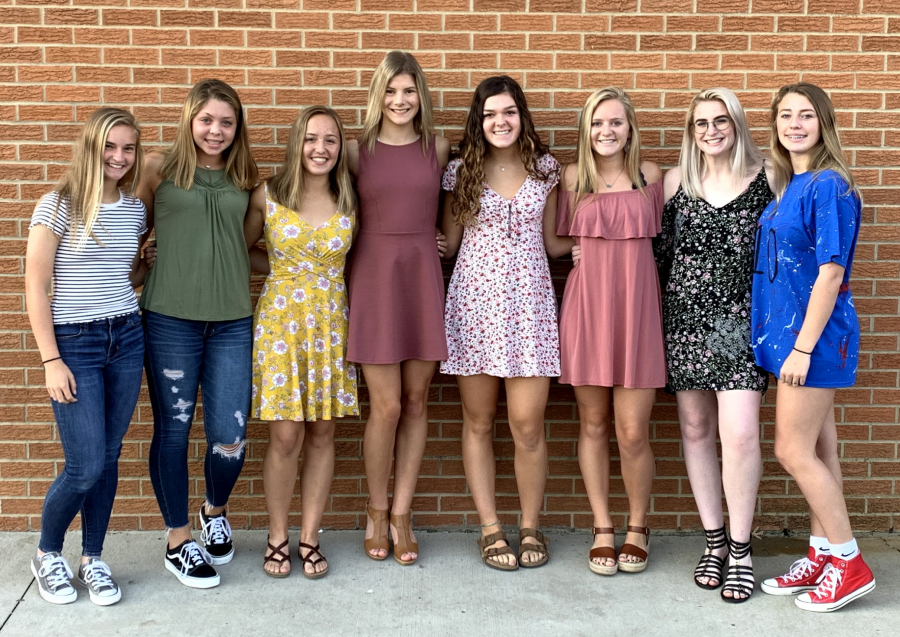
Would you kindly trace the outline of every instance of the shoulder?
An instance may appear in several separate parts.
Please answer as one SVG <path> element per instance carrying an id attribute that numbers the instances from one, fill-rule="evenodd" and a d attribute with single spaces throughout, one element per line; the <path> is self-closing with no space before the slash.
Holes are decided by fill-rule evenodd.
<path id="1" fill-rule="evenodd" d="M 640 169 L 643 174 L 645 180 L 648 185 L 660 181 L 663 177 L 662 171 L 658 165 L 651 161 L 645 161 L 640 164 Z"/>
<path id="2" fill-rule="evenodd" d="M 774 181 L 775 177 L 774 168 L 773 164 L 770 158 L 765 158 L 762 167 L 765 171 L 765 175 L 767 180 L 770 191 L 774 192 Z"/>
<path id="3" fill-rule="evenodd" d="M 144 161 L 144 168 L 147 170 L 152 170 L 154 174 L 158 172 L 164 160 L 164 154 L 159 151 L 152 151 L 145 154 Z"/>
<path id="4" fill-rule="evenodd" d="M 574 190 L 577 180 L 577 163 L 574 162 L 564 165 L 560 173 L 565 186 L 565 190 L 570 191 Z"/>
<path id="5" fill-rule="evenodd" d="M 665 173 L 663 185 L 664 189 L 664 196 L 667 201 L 675 196 L 681 184 L 681 172 L 680 167 L 676 166 Z"/>
<path id="6" fill-rule="evenodd" d="M 358 139 L 353 138 L 346 140 L 346 147 L 348 152 L 352 154 L 358 154 L 360 146 Z"/>
<path id="7" fill-rule="evenodd" d="M 539 169 L 544 172 L 555 172 L 559 170 L 560 166 L 559 161 L 549 152 L 543 155 L 542 155 L 536 159 L 536 164 Z"/>
<path id="8" fill-rule="evenodd" d="M 462 163 L 462 158 L 455 158 L 448 163 L 445 170 L 445 174 L 455 174 L 458 168 Z"/>
<path id="9" fill-rule="evenodd" d="M 442 168 L 448 164 L 451 147 L 449 140 L 442 136 L 436 135 L 434 139 L 435 150 L 439 164 Z"/>

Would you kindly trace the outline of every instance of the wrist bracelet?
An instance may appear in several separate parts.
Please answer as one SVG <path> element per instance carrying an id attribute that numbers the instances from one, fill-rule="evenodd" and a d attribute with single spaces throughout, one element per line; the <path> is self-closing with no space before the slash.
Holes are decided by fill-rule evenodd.
<path id="1" fill-rule="evenodd" d="M 46 363 L 51 362 L 56 360 L 60 360 L 62 358 L 61 356 L 57 356 L 57 357 L 49 359 L 42 361 L 41 366 L 43 367 Z"/>
<path id="2" fill-rule="evenodd" d="M 795 347 L 791 348 L 795 351 L 805 355 L 811 356 L 811 353 L 813 352 L 807 352 L 799 349 Z"/>

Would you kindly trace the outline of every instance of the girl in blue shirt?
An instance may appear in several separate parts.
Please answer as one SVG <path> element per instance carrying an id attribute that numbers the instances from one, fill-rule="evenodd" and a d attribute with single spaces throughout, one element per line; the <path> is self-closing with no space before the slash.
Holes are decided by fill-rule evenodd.
<path id="1" fill-rule="evenodd" d="M 823 90 L 805 82 L 782 87 L 772 104 L 771 145 L 776 199 L 766 208 L 759 221 L 752 295 L 753 348 L 758 364 L 778 378 L 775 432 L 775 456 L 804 493 L 810 508 L 811 532 L 809 556 L 795 562 L 787 574 L 764 581 L 762 591 L 776 595 L 802 594 L 795 601 L 800 608 L 816 612 L 834 611 L 872 590 L 876 583 L 854 540 L 843 495 L 834 416 L 834 388 L 854 385 L 859 347 L 859 327 L 848 282 L 860 223 L 861 199 L 842 152 L 836 129 L 834 107 Z"/>

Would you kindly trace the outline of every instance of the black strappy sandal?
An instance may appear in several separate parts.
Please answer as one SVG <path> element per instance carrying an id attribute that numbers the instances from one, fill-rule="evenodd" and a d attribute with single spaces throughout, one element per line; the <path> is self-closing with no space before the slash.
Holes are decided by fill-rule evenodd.
<path id="1" fill-rule="evenodd" d="M 706 548 L 709 552 L 702 555 L 694 572 L 694 581 L 697 586 L 709 590 L 714 590 L 720 587 L 723 581 L 723 572 L 725 565 L 725 559 L 711 552 L 726 547 L 728 543 L 724 524 L 721 528 L 712 530 L 703 529 L 706 536 Z M 714 585 L 709 583 L 704 584 L 698 581 L 702 576 L 710 579 L 715 578 L 716 582 Z"/>
<path id="2" fill-rule="evenodd" d="M 308 579 L 317 579 L 325 576 L 328 572 L 328 563 L 321 551 L 318 543 L 314 546 L 301 542 L 298 544 L 298 553 L 303 564 L 303 575 Z M 308 572 L 305 568 L 305 564 L 311 564 L 314 568 L 317 564 L 325 562 L 325 569 L 321 571 Z M 303 557 L 302 550 L 307 548 L 308 552 L 307 555 Z"/>
<path id="3" fill-rule="evenodd" d="M 721 592 L 721 596 L 724 601 L 730 603 L 742 603 L 748 601 L 752 595 L 755 587 L 755 580 L 752 566 L 747 566 L 736 564 L 730 564 L 727 569 L 724 585 Z M 736 561 L 752 556 L 751 542 L 738 542 L 729 537 L 729 559 Z M 733 595 L 740 594 L 745 596 L 741 598 L 724 596 L 725 591 L 730 591 Z"/>

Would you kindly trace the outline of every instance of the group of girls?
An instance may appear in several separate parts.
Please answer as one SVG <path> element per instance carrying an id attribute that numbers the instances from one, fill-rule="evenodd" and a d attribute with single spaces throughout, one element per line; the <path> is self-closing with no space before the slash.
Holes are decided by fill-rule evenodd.
<path id="1" fill-rule="evenodd" d="M 779 379 L 774 453 L 805 494 L 811 510 L 811 549 L 784 575 L 762 583 L 767 594 L 800 594 L 796 605 L 812 611 L 833 611 L 875 587 L 856 545 L 842 496 L 833 408 L 834 390 L 854 383 L 859 333 L 848 282 L 860 220 L 860 197 L 840 149 L 831 102 L 822 90 L 809 84 L 786 85 L 772 101 L 771 161 L 758 152 L 737 97 L 727 89 L 703 90 L 688 107 L 680 163 L 664 177 L 657 164 L 643 160 L 636 112 L 626 92 L 613 87 L 591 93 L 580 116 L 576 161 L 561 168 L 535 130 L 523 90 L 508 76 L 487 77 L 475 90 L 456 160 L 435 131 L 428 85 L 415 57 L 395 50 L 375 70 L 361 138 L 346 141 L 339 115 L 323 105 L 305 108 L 291 127 L 283 166 L 275 176 L 258 184 L 242 108 L 235 90 L 218 80 L 202 80 L 188 94 L 173 147 L 142 159 L 138 125 L 128 113 L 109 107 L 95 111 L 83 129 L 70 171 L 34 211 L 27 255 L 27 301 L 67 462 L 44 501 L 40 544 L 31 565 L 43 597 L 54 604 L 75 601 L 71 569 L 60 554 L 65 530 L 81 509 L 84 553 L 77 578 L 97 604 L 113 604 L 122 595 L 100 555 L 115 493 L 117 458 L 137 397 L 144 360 L 154 417 L 150 476 L 168 533 L 164 565 L 185 585 L 204 589 L 220 583 L 216 568 L 235 554 L 225 507 L 243 464 L 247 418 L 268 421 L 270 433 L 263 470 L 270 530 L 262 568 L 273 578 L 292 572 L 288 533 L 299 456 L 302 451 L 300 558 L 304 577 L 322 578 L 329 568 L 317 539 L 333 476 L 335 419 L 359 414 L 355 363 L 361 366 L 371 405 L 362 443 L 369 494 L 364 549 L 366 557 L 412 565 L 419 557 L 410 512 L 427 436 L 428 389 L 435 370 L 457 377 L 463 413 L 462 450 L 465 473 L 482 528 L 478 544 L 485 566 L 502 570 L 542 566 L 550 559 L 549 541 L 538 527 L 548 467 L 544 417 L 551 376 L 573 386 L 582 422 L 577 453 L 594 519 L 588 567 L 600 575 L 646 570 L 649 554 L 648 512 L 654 467 L 648 426 L 657 388 L 676 392 L 687 469 L 708 542 L 693 579 L 729 602 L 744 602 L 755 589 L 749 534 L 761 475 L 758 408 L 771 371 Z M 521 511 L 517 551 L 513 550 L 497 511 L 493 441 L 502 379 Z M 188 442 L 198 388 L 202 390 L 207 444 L 200 544 L 193 539 L 189 519 Z M 609 505 L 610 443 L 613 421 L 629 508 L 625 542 L 617 552 Z M 547 258 L 572 253 L 576 264 L 568 277 L 559 316 Z M 268 274 L 254 314 L 248 284 L 251 268 Z M 139 248 L 154 227 L 159 251 L 151 267 L 139 258 Z M 458 255 L 445 300 L 439 257 Z M 723 486 L 729 513 L 729 535 L 720 502 Z M 131 286 L 144 285 L 140 313 Z M 722 439 L 722 473 L 716 455 L 716 432 Z"/>

